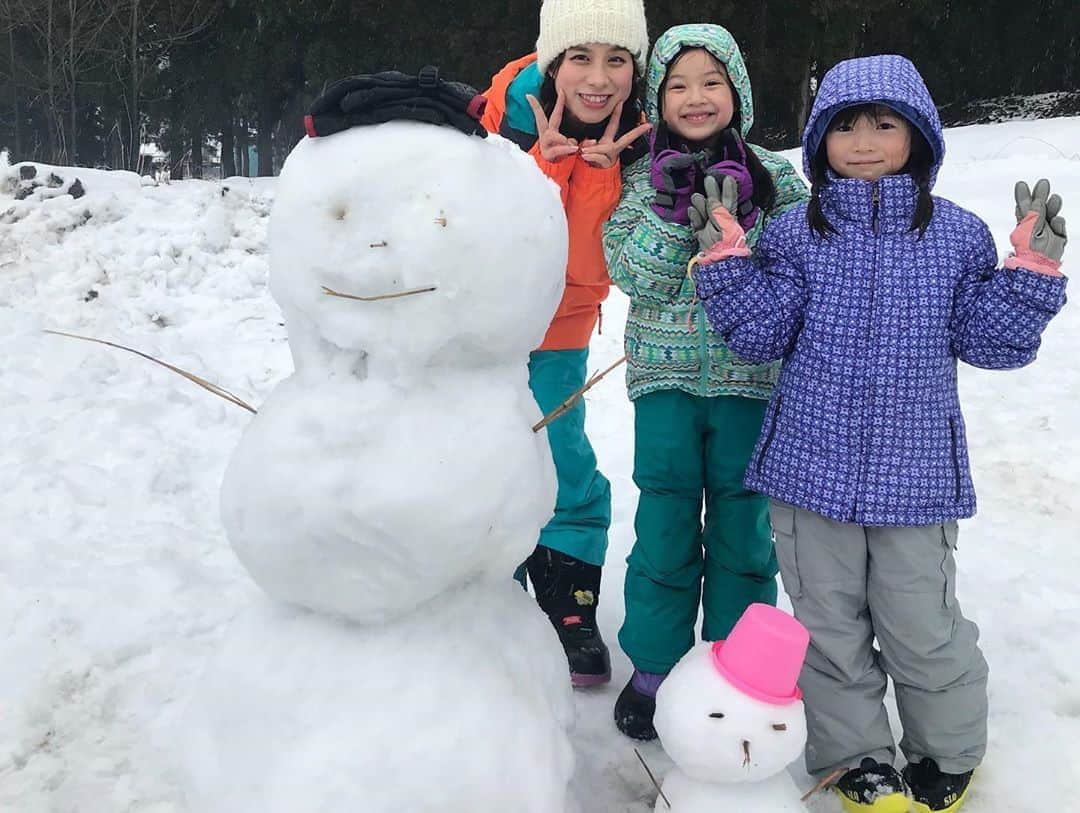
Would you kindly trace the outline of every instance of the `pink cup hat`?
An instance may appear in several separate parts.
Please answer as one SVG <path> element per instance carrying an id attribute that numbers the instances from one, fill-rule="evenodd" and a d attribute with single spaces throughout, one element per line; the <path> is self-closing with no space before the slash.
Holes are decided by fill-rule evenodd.
<path id="1" fill-rule="evenodd" d="M 749 606 L 731 631 L 727 639 L 715 642 L 711 649 L 712 662 L 717 671 L 737 689 L 748 696 L 773 705 L 786 705 L 801 699 L 802 695 L 796 684 L 804 661 L 810 638 L 808 630 L 791 615 L 770 605 L 755 603 Z"/>

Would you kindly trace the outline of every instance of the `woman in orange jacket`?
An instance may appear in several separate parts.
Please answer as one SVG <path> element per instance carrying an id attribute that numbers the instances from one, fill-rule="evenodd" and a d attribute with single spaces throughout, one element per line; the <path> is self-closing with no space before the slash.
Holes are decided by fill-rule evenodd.
<path id="1" fill-rule="evenodd" d="M 621 164 L 644 147 L 638 91 L 649 47 L 643 0 L 544 0 L 536 53 L 511 62 L 493 78 L 483 123 L 487 129 L 514 141 L 532 156 L 541 170 L 559 186 L 568 222 L 569 248 L 565 293 L 541 346 L 530 355 L 529 384 L 542 411 L 550 412 L 585 383 L 589 342 L 610 284 L 601 242 L 601 229 L 621 197 Z M 594 685 L 610 681 L 610 659 L 596 624 L 596 609 L 611 513 L 610 484 L 597 468 L 595 454 L 585 434 L 585 404 L 580 398 L 574 408 L 547 427 L 558 480 L 558 495 L 554 513 L 526 565 L 539 605 L 549 616 L 565 648 L 574 686 Z"/>

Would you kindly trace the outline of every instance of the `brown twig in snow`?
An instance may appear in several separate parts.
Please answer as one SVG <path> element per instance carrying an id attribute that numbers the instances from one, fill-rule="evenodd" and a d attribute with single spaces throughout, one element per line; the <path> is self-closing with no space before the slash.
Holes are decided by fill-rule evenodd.
<path id="1" fill-rule="evenodd" d="M 385 241 L 380 241 L 369 244 L 369 248 L 376 248 L 387 247 L 388 243 Z"/>
<path id="2" fill-rule="evenodd" d="M 448 221 L 446 217 L 439 217 L 434 220 L 436 224 L 441 226 L 445 228 L 448 224 Z"/>
<path id="3" fill-rule="evenodd" d="M 342 293 L 334 290 L 326 286 L 322 286 L 322 290 L 326 295 L 353 300 L 369 302 L 385 300 L 404 297 L 427 292 L 432 292 L 436 290 L 436 286 L 432 286 L 410 290 L 389 294 L 370 296 L 361 296 Z"/>
<path id="4" fill-rule="evenodd" d="M 613 370 L 626 361 L 628 357 L 624 355 L 602 372 L 596 373 L 586 381 L 586 383 L 540 421 L 532 427 L 534 433 L 547 426 L 559 417 L 569 411 L 580 397 Z"/>
<path id="5" fill-rule="evenodd" d="M 801 801 L 805 802 L 813 795 L 840 777 L 844 773 L 844 769 L 838 769 L 833 772 L 821 780 L 801 797 Z"/>
<path id="6" fill-rule="evenodd" d="M 210 392 L 230 402 L 247 410 L 253 414 L 257 414 L 257 410 L 235 395 L 215 384 L 187 371 L 135 349 L 105 340 L 54 330 L 43 330 L 46 334 L 62 336 L 100 344 L 129 352 L 148 360 L 178 374 Z"/>
<path id="7" fill-rule="evenodd" d="M 634 752 L 655 787 L 669 810 L 671 809 L 671 805 L 651 770 L 637 748 L 634 748 Z"/>

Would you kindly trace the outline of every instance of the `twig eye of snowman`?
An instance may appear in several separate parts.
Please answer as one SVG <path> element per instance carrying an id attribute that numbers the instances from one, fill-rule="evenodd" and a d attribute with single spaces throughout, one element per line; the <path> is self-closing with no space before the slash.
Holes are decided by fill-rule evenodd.
<path id="1" fill-rule="evenodd" d="M 778 731 L 787 731 L 787 725 L 783 723 L 776 723 L 772 725 L 773 730 Z"/>
<path id="2" fill-rule="evenodd" d="M 719 719 L 723 719 L 725 716 L 725 714 L 721 712 L 714 712 L 709 714 L 709 718 Z"/>

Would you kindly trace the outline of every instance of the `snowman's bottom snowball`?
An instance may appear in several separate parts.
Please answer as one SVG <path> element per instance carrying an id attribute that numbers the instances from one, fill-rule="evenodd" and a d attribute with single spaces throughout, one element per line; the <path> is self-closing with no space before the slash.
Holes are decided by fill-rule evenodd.
<path id="1" fill-rule="evenodd" d="M 235 620 L 218 654 L 194 690 L 177 738 L 189 810 L 201 813 L 370 813 L 377 811 L 500 813 L 564 813 L 574 758 L 567 734 L 573 713 L 565 659 L 553 629 L 532 600 L 508 577 L 495 584 L 475 584 L 440 597 L 421 612 L 378 628 L 356 625 L 262 599 Z"/>

